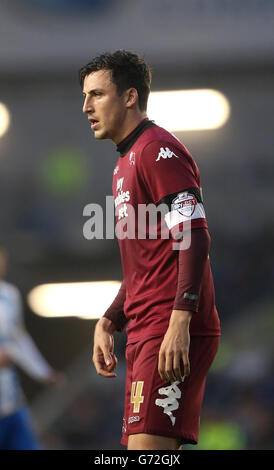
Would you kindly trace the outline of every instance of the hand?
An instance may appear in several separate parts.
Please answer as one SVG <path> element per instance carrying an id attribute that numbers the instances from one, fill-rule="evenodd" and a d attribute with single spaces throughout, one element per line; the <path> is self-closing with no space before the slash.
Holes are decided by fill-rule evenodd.
<path id="1" fill-rule="evenodd" d="M 168 329 L 165 335 L 160 348 L 158 364 L 158 371 L 162 380 L 165 382 L 183 381 L 182 372 L 180 366 L 181 361 L 183 361 L 184 371 L 184 376 L 188 376 L 190 373 L 189 352 L 190 342 L 189 327 L 192 313 L 188 311 L 178 310 L 173 310 L 170 320 Z"/>
<path id="2" fill-rule="evenodd" d="M 114 353 L 114 339 L 112 334 L 115 330 L 114 324 L 108 319 L 103 317 L 97 322 L 95 330 L 94 337 L 93 359 L 94 365 L 98 374 L 109 378 L 117 376 L 113 371 L 116 367 L 118 362 L 117 358 Z"/>
<path id="3" fill-rule="evenodd" d="M 66 381 L 65 375 L 61 372 L 55 371 L 54 370 L 42 381 L 44 385 L 52 387 L 61 388 L 64 384 Z"/>

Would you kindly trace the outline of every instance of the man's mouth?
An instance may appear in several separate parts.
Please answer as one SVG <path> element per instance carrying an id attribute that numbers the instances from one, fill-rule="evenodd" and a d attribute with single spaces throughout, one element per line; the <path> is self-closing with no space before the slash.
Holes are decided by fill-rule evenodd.
<path id="1" fill-rule="evenodd" d="M 99 122 L 100 121 L 93 119 L 88 120 L 90 121 L 91 125 L 91 129 L 94 129 Z"/>

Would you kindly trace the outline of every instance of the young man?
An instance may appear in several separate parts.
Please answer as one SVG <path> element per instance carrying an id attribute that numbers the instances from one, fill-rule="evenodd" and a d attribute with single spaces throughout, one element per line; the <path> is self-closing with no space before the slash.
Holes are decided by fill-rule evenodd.
<path id="1" fill-rule="evenodd" d="M 117 364 L 114 349 L 113 332 L 122 330 L 128 322 L 126 355 L 127 363 L 127 374 L 122 438 L 121 442 L 130 450 L 137 449 L 174 450 L 184 443 L 198 443 L 199 419 L 207 373 L 217 351 L 220 333 L 220 325 L 215 303 L 214 288 L 208 254 L 210 241 L 203 205 L 199 170 L 188 150 L 171 134 L 147 118 L 146 110 L 151 80 L 151 73 L 146 63 L 135 54 L 121 50 L 98 56 L 80 70 L 80 82 L 84 97 L 83 111 L 87 116 L 96 139 L 111 139 L 116 145 L 120 156 L 114 170 L 113 189 L 116 210 L 117 236 L 120 248 L 124 279 L 117 297 L 105 314 L 97 323 L 95 331 L 93 360 L 97 372 L 107 378 L 115 377 L 114 370 Z M 138 211 L 149 204 L 158 209 L 163 203 L 167 209 L 164 222 L 170 231 L 169 237 L 161 235 L 163 220 L 157 220 L 157 237 L 149 235 L 149 228 L 141 226 Z M 183 231 L 183 238 L 177 245 L 171 234 L 181 232 L 186 224 L 189 232 Z"/>

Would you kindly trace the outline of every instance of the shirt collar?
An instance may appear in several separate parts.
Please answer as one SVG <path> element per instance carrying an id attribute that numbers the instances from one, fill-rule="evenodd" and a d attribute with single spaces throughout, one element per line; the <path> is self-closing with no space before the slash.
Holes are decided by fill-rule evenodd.
<path id="1" fill-rule="evenodd" d="M 154 121 L 152 121 L 147 118 L 144 118 L 139 124 L 132 132 L 117 145 L 116 150 L 119 152 L 121 157 L 125 156 L 126 154 L 133 145 L 137 140 L 139 137 L 146 129 L 155 125 Z"/>

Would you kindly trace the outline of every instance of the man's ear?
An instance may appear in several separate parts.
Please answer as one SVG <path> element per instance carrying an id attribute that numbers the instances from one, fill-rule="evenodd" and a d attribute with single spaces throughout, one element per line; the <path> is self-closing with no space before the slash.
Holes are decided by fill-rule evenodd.
<path id="1" fill-rule="evenodd" d="M 136 89 L 134 88 L 129 88 L 126 92 L 126 106 L 130 108 L 131 107 L 132 107 L 138 103 L 138 93 Z"/>

